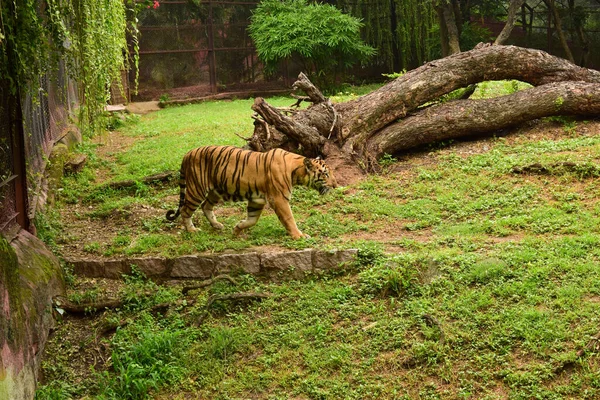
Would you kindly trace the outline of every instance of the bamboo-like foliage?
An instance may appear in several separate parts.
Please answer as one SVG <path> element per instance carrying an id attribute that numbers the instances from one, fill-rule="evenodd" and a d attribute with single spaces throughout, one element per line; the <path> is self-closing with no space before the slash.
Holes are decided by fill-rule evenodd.
<path id="1" fill-rule="evenodd" d="M 364 41 L 379 50 L 372 62 L 388 71 L 410 69 L 420 65 L 431 58 L 428 46 L 435 34 L 433 29 L 437 25 L 435 10 L 431 0 L 336 0 L 334 5 L 343 11 L 361 19 L 365 25 L 362 30 Z"/>

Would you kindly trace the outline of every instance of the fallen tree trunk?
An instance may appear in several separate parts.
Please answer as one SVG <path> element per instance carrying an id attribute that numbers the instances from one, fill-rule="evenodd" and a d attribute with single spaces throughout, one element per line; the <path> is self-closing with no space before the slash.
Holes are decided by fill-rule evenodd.
<path id="1" fill-rule="evenodd" d="M 548 84 L 517 92 L 511 95 L 482 100 L 458 100 L 421 110 L 394 124 L 388 126 L 371 136 L 367 142 L 367 151 L 376 158 L 420 145 L 449 139 L 475 135 L 516 126 L 528 121 L 557 114 L 570 115 L 600 115 L 600 83 L 594 84 L 570 81 Z"/>
<path id="2" fill-rule="evenodd" d="M 600 72 L 576 66 L 568 61 L 538 50 L 509 46 L 483 46 L 431 62 L 409 72 L 376 90 L 355 100 L 333 105 L 302 73 L 293 87 L 305 92 L 312 105 L 304 110 L 279 110 L 258 97 L 252 107 L 257 114 L 254 135 L 249 141 L 250 148 L 262 151 L 275 147 L 281 147 L 310 156 L 322 155 L 326 158 L 337 158 L 347 165 L 353 163 L 369 170 L 377 168 L 376 160 L 386 153 L 393 153 L 426 143 L 465 136 L 492 132 L 545 116 L 560 115 L 578 115 L 594 117 L 600 115 Z M 497 98 L 481 100 L 460 100 L 438 104 L 441 97 L 455 90 L 485 81 L 511 79 L 530 83 L 534 88 Z"/>

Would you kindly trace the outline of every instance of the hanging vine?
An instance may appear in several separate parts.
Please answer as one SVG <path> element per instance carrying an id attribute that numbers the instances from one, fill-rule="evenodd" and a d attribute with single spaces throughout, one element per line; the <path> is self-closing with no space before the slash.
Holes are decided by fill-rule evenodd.
<path id="1" fill-rule="evenodd" d="M 16 94 L 18 89 L 36 92 L 40 90 L 39 77 L 57 67 L 59 59 L 64 60 L 70 77 L 78 84 L 80 106 L 79 123 L 83 132 L 91 134 L 101 129 L 99 119 L 109 98 L 111 82 L 121 82 L 121 72 L 133 65 L 137 70 L 136 21 L 137 9 L 153 3 L 149 0 L 139 4 L 132 0 L 53 0 L 0 0 L 0 80 L 8 80 L 11 93 Z M 130 62 L 127 40 L 127 31 L 134 39 L 134 59 Z M 132 10 L 128 25 L 127 9 Z"/>

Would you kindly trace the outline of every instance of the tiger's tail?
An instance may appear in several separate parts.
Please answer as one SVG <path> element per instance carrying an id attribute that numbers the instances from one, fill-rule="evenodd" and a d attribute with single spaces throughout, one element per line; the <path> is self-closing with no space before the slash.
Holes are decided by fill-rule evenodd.
<path id="1" fill-rule="evenodd" d="M 180 189 L 180 198 L 177 210 L 171 210 L 167 211 L 166 215 L 166 219 L 170 221 L 174 221 L 180 214 L 182 208 L 185 202 L 186 182 L 184 169 L 182 164 L 180 171 L 179 185 Z"/>

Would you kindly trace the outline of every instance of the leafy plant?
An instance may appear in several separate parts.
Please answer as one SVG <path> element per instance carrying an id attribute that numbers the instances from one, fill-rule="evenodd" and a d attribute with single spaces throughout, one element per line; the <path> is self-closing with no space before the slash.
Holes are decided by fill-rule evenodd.
<path id="1" fill-rule="evenodd" d="M 152 390 L 157 390 L 166 385 L 178 382 L 185 376 L 185 370 L 181 356 L 188 341 L 184 331 L 174 331 L 167 329 L 158 329 L 154 327 L 152 319 L 148 317 L 146 323 L 140 323 L 127 330 L 119 331 L 112 341 L 113 350 L 112 355 L 114 374 L 105 373 L 100 376 L 102 383 L 98 386 L 102 389 L 98 399 L 148 399 Z"/>
<path id="2" fill-rule="evenodd" d="M 18 88 L 36 93 L 40 88 L 40 77 L 58 67 L 60 60 L 64 60 L 69 75 L 78 83 L 80 107 L 78 121 L 82 131 L 88 134 L 96 133 L 104 128 L 101 117 L 109 95 L 109 88 L 113 82 L 120 84 L 122 70 L 129 66 L 127 37 L 128 23 L 126 15 L 127 4 L 135 10 L 134 1 L 124 2 L 105 0 L 79 0 L 75 2 L 64 0 L 48 0 L 42 8 L 38 0 L 19 0 L 0 3 L 0 67 L 0 79 L 7 79 L 10 83 L 10 89 L 15 94 Z M 130 32 L 135 39 L 136 30 Z M 135 24 L 135 17 L 128 25 Z"/>
<path id="3" fill-rule="evenodd" d="M 360 31 L 362 24 L 358 19 L 345 14 L 330 4 L 309 3 L 305 0 L 267 0 L 260 3 L 254 12 L 249 29 L 259 57 L 269 71 L 274 72 L 282 60 L 293 60 L 299 62 L 304 70 L 312 74 L 312 81 L 323 90 L 331 90 L 338 80 L 343 81 L 343 75 L 348 68 L 357 63 L 363 62 L 376 53 L 375 49 L 367 45 L 361 40 Z"/>

